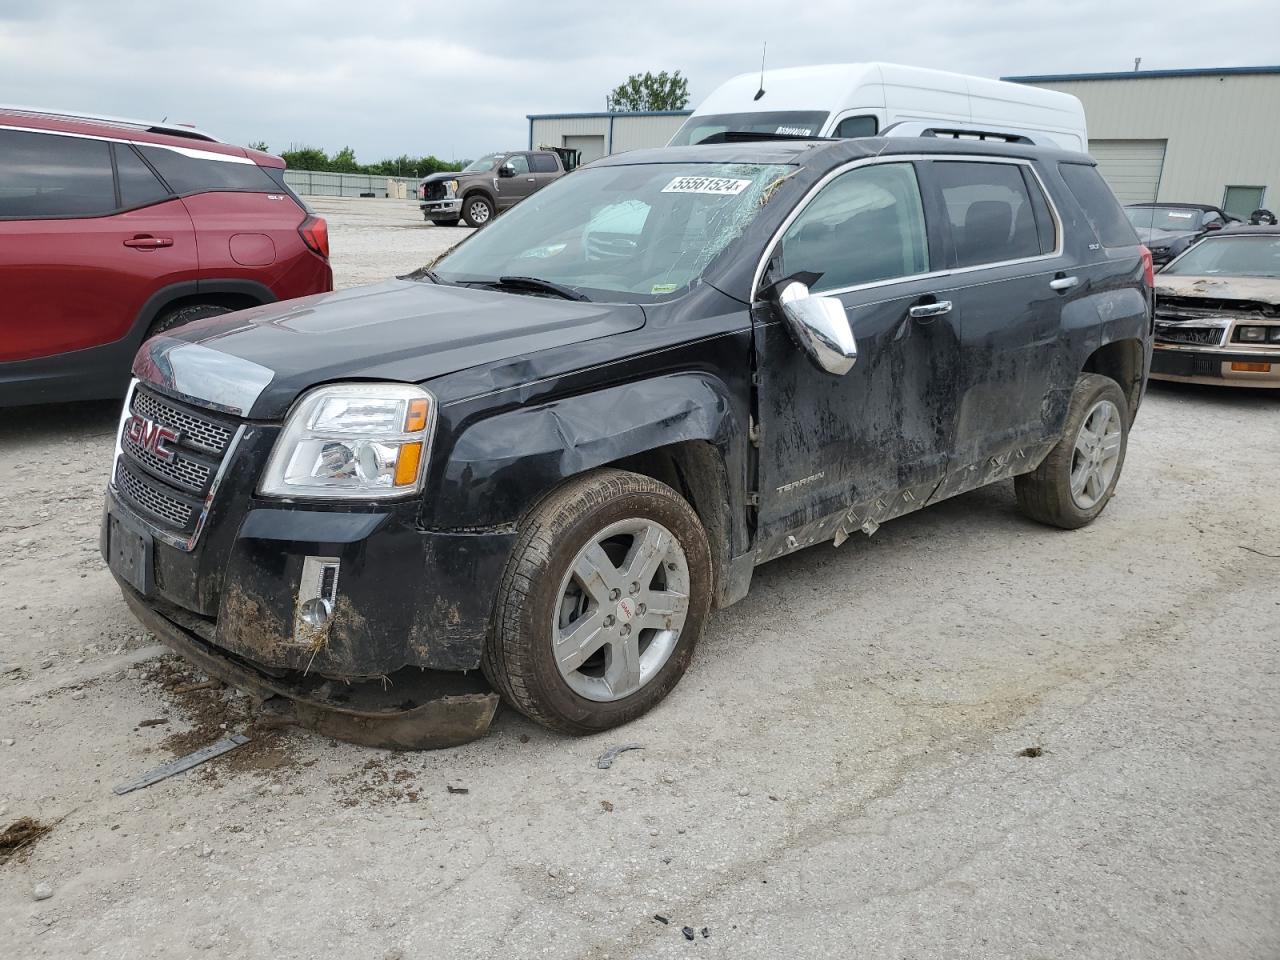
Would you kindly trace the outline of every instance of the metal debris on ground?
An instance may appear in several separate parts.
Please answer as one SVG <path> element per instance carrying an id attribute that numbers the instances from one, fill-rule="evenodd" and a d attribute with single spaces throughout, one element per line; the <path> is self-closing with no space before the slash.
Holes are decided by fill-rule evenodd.
<path id="1" fill-rule="evenodd" d="M 169 718 L 160 718 L 144 719 L 137 724 L 137 728 L 143 728 L 166 724 L 169 724 Z"/>
<path id="2" fill-rule="evenodd" d="M 232 734 L 231 736 L 195 751 L 174 761 L 151 770 L 134 780 L 113 788 L 114 794 L 121 795 L 149 786 L 190 769 L 251 741 L 249 737 L 239 734 Z"/>
<path id="3" fill-rule="evenodd" d="M 701 935 L 704 939 L 709 938 L 710 934 L 709 928 L 704 926 L 700 931 Z"/>
<path id="4" fill-rule="evenodd" d="M 695 932 L 693 928 L 688 926 L 682 927 L 682 933 L 687 941 L 692 941 L 695 939 Z"/>
<path id="5" fill-rule="evenodd" d="M 643 745 L 637 744 L 626 744 L 614 747 L 605 751 L 597 760 L 597 769 L 609 769 L 618 755 L 625 751 L 638 750 L 644 749 Z"/>
<path id="6" fill-rule="evenodd" d="M 669 925 L 670 919 L 660 914 L 654 914 L 653 919 L 665 925 Z"/>
<path id="7" fill-rule="evenodd" d="M 460 794 L 462 795 L 469 794 L 469 788 L 461 787 L 456 787 L 450 784 L 446 784 L 446 789 L 449 794 Z"/>

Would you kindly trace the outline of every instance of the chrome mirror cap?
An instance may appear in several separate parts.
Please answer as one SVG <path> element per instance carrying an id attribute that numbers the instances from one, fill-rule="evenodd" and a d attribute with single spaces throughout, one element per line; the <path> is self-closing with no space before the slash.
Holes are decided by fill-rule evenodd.
<path id="1" fill-rule="evenodd" d="M 842 375 L 850 370 L 857 357 L 856 341 L 847 319 L 843 303 L 838 298 L 811 294 L 807 285 L 795 280 L 784 282 L 778 292 L 778 302 L 793 337 L 811 360 L 821 369 L 831 374 Z"/>

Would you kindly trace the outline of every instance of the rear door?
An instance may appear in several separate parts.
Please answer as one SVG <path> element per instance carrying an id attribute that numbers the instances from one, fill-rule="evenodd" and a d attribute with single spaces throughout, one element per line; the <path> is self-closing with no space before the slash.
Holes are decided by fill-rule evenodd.
<path id="1" fill-rule="evenodd" d="M 81 350 L 117 341 L 129 333 L 148 298 L 162 286 L 196 278 L 197 260 L 192 222 L 181 202 L 171 195 L 128 144 L 56 134 L 0 130 L 0 283 L 0 309 L 4 317 L 0 348 L 0 361 L 24 360 Z"/>
<path id="2" fill-rule="evenodd" d="M 556 155 L 548 152 L 537 152 L 529 155 L 531 173 L 534 179 L 533 193 L 562 176 L 563 170 Z"/>
<path id="3" fill-rule="evenodd" d="M 834 532 L 823 525 L 856 507 L 859 526 L 867 518 L 877 522 L 923 505 L 945 473 L 954 425 L 959 352 L 953 315 L 938 306 L 939 277 L 929 275 L 939 251 L 929 243 L 917 168 L 911 161 L 885 161 L 857 165 L 826 183 L 786 229 L 765 273 L 766 284 L 801 272 L 820 275 L 809 285 L 812 293 L 837 297 L 843 304 L 858 345 L 858 360 L 847 374 L 838 377 L 817 369 L 794 343 L 775 310 L 756 309 L 761 434 L 759 531 L 763 560 Z"/>
<path id="4" fill-rule="evenodd" d="M 1064 307 L 1084 289 L 1073 262 L 1062 250 L 1061 229 L 1030 163 L 992 158 L 931 158 L 924 171 L 945 232 L 945 261 L 951 272 L 948 293 L 960 338 L 960 373 L 952 471 L 964 489 L 986 481 L 1006 460 L 1031 455 L 1025 448 L 1057 436 L 1064 397 L 1051 395 L 1074 383 L 1075 372 L 1066 372 L 1070 354 L 1062 333 Z"/>

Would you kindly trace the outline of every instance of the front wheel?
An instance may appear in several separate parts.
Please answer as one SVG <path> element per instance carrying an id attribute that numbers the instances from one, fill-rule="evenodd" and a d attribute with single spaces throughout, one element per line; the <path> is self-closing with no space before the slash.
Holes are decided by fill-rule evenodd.
<path id="1" fill-rule="evenodd" d="M 1078 381 L 1071 400 L 1062 437 L 1036 471 L 1016 477 L 1015 488 L 1018 504 L 1023 513 L 1040 522 L 1066 529 L 1074 529 L 1088 524 L 1101 513 L 1113 495 L 1125 458 L 1130 421 L 1126 399 L 1118 384 L 1109 378 L 1098 374 L 1084 374 Z"/>
<path id="2" fill-rule="evenodd" d="M 579 735 L 605 730 L 639 717 L 666 696 L 686 670 L 710 607 L 712 575 L 707 537 L 695 512 L 675 490 L 646 476 L 615 470 L 603 470 L 568 482 L 534 509 L 524 521 L 499 591 L 483 662 L 483 671 L 507 703 L 546 727 Z"/>
<path id="3" fill-rule="evenodd" d="M 484 195 L 473 195 L 465 200 L 463 204 L 463 218 L 470 227 L 477 228 L 484 227 L 494 216 L 494 206 Z"/>

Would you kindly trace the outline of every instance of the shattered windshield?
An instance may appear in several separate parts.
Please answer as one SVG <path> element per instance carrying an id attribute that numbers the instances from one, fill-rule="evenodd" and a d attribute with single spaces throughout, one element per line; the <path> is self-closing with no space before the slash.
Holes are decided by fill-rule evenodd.
<path id="1" fill-rule="evenodd" d="M 1125 211 L 1134 228 L 1176 232 L 1193 232 L 1199 230 L 1202 214 L 1199 210 L 1168 207 L 1128 207 Z"/>
<path id="2" fill-rule="evenodd" d="M 483 156 L 467 164 L 460 172 L 465 173 L 482 172 L 490 170 L 505 154 L 499 153 L 493 153 Z"/>
<path id="3" fill-rule="evenodd" d="M 696 145 L 718 134 L 729 133 L 750 133 L 805 137 L 818 135 L 829 115 L 826 111 L 761 111 L 724 114 L 692 115 L 676 133 L 670 142 L 669 146 Z"/>
<path id="4" fill-rule="evenodd" d="M 713 259 L 735 240 L 757 215 L 772 186 L 795 168 L 784 165 L 681 163 L 583 168 L 535 193 L 432 265 L 430 276 L 444 283 L 499 283 L 505 276 L 557 285 L 587 299 L 639 302 L 676 294 L 700 276 Z"/>
<path id="5" fill-rule="evenodd" d="M 1280 279 L 1280 235 L 1257 236 L 1206 237 L 1161 271 L 1166 274 L 1194 276 L 1219 276 L 1254 277 Z"/>

